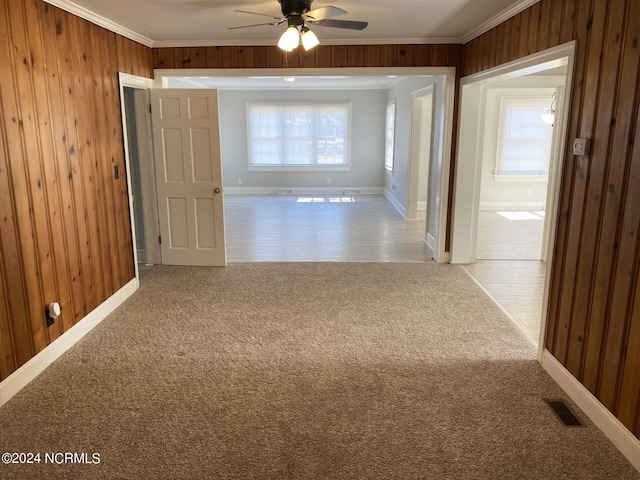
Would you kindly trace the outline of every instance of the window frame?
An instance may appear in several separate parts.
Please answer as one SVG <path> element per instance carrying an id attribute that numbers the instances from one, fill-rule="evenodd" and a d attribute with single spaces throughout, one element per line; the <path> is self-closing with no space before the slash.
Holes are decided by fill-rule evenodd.
<path id="1" fill-rule="evenodd" d="M 389 172 L 394 172 L 394 166 L 395 135 L 396 123 L 396 99 L 388 100 L 385 112 L 385 143 L 384 166 L 385 170 Z"/>
<path id="2" fill-rule="evenodd" d="M 259 101 L 255 102 L 246 102 L 247 148 L 247 163 L 249 171 L 263 172 L 274 171 L 282 172 L 286 171 L 295 172 L 324 171 L 351 171 L 351 165 L 352 106 L 352 101 L 326 101 L 322 102 L 294 101 Z M 305 164 L 284 164 L 284 158 L 281 151 L 281 163 L 269 165 L 265 164 L 256 164 L 252 163 L 252 148 L 251 107 L 257 105 L 280 107 L 286 107 L 294 105 L 307 106 L 314 106 L 314 115 L 313 136 L 311 140 L 313 151 L 313 164 L 303 165 Z M 317 144 L 318 140 L 317 134 L 316 123 L 318 108 L 323 106 L 338 106 L 346 108 L 347 119 L 345 127 L 344 152 L 345 163 L 341 164 L 318 164 Z M 284 140 L 284 135 L 281 135 L 280 140 Z"/>

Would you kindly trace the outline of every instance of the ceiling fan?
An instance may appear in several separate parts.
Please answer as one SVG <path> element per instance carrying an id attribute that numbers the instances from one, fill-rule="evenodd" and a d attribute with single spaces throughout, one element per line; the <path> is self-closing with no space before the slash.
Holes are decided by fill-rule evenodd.
<path id="1" fill-rule="evenodd" d="M 281 6 L 282 16 L 280 17 L 242 10 L 234 10 L 237 12 L 270 17 L 275 21 L 271 22 L 233 27 L 228 29 L 236 29 L 267 25 L 280 25 L 286 22 L 288 26 L 280 38 L 277 46 L 286 51 L 291 51 L 297 47 L 301 41 L 306 51 L 320 44 L 317 36 L 308 28 L 307 24 L 329 27 L 356 30 L 362 30 L 367 27 L 368 22 L 343 20 L 336 20 L 334 17 L 348 13 L 344 10 L 331 5 L 311 10 L 311 4 L 314 0 L 278 0 Z"/>

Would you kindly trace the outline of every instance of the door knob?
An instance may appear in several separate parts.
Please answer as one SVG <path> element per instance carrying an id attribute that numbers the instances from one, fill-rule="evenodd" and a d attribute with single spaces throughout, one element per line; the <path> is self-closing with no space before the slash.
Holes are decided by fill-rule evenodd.
<path id="1" fill-rule="evenodd" d="M 215 188 L 214 189 L 214 194 L 219 194 L 221 191 L 222 190 L 218 187 L 217 187 Z"/>

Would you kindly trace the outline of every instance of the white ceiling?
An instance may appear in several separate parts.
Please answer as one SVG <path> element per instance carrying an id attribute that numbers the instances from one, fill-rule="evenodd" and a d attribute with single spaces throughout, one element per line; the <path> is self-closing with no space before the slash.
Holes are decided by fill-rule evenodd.
<path id="1" fill-rule="evenodd" d="M 246 10 L 281 17 L 280 5 L 276 0 L 44 0 L 148 46 L 261 45 L 274 45 L 285 26 L 262 26 L 232 30 L 227 28 L 271 21 L 268 17 L 236 12 L 234 10 Z M 333 5 L 349 12 L 338 19 L 366 21 L 370 24 L 365 30 L 357 31 L 317 26 L 312 27 L 322 44 L 445 43 L 463 43 L 540 0 L 315 0 L 311 8 Z"/>

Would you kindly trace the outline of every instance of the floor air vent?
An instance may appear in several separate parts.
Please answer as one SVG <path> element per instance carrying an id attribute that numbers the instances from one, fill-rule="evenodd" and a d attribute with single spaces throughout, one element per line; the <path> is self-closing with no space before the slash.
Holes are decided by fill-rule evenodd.
<path id="1" fill-rule="evenodd" d="M 580 427 L 583 425 L 579 420 L 573 413 L 564 401 L 549 400 L 545 400 L 550 407 L 556 414 L 561 421 L 567 426 L 573 426 Z"/>

